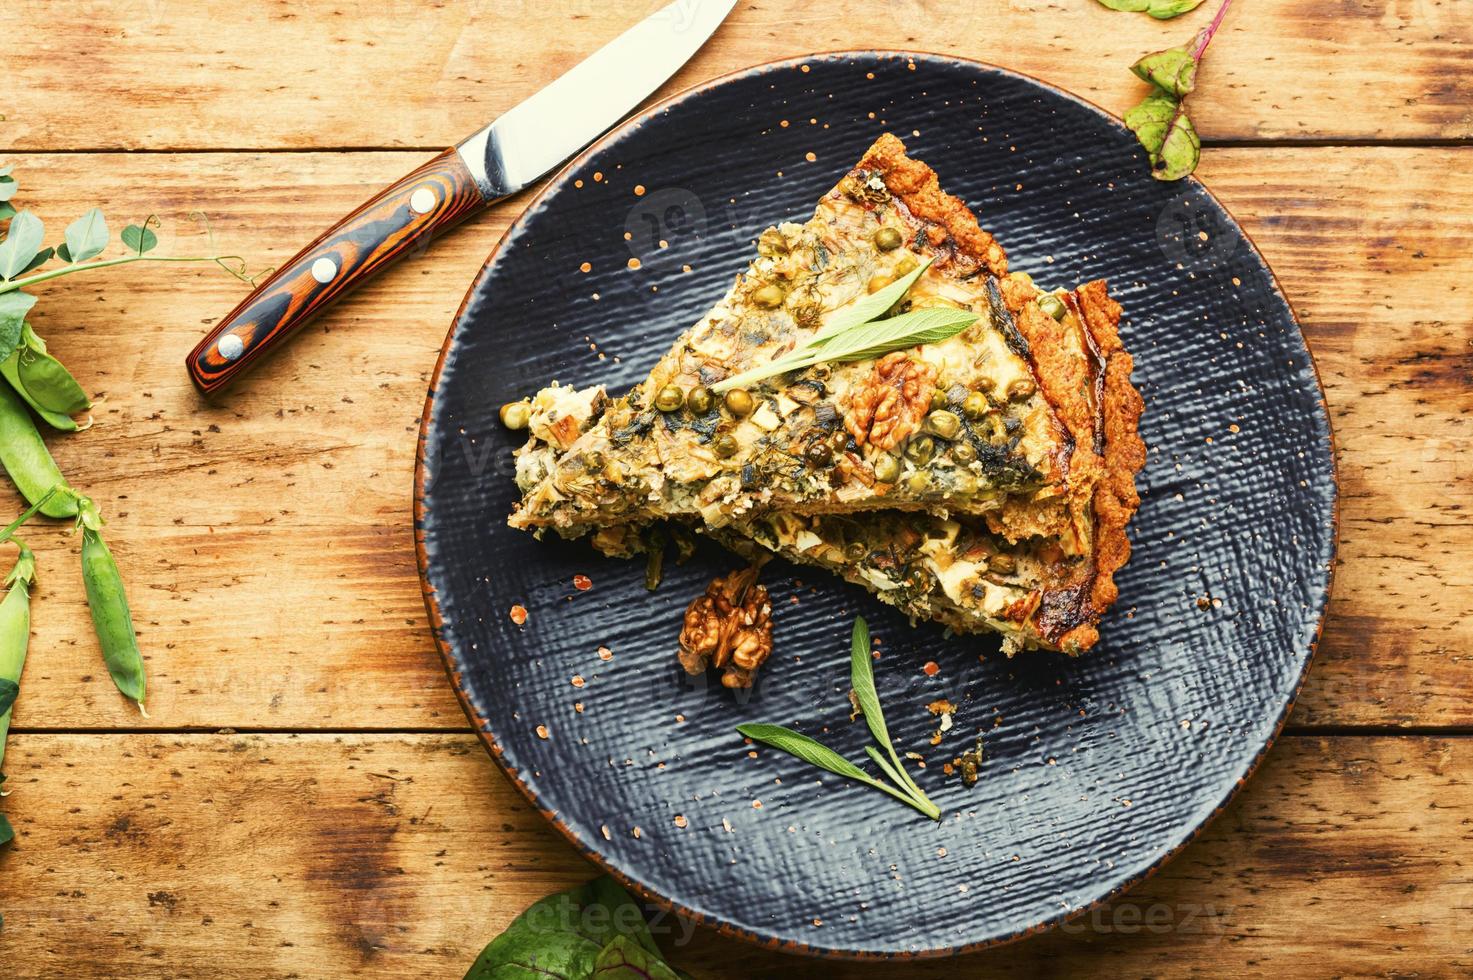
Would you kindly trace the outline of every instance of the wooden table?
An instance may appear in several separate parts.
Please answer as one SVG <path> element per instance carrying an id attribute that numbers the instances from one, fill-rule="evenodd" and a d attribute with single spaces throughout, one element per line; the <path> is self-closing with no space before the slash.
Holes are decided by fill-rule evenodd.
<path id="1" fill-rule="evenodd" d="M 522 202 L 510 201 L 357 294 L 217 405 L 202 404 L 183 374 L 182 356 L 243 295 L 243 285 L 207 267 L 158 265 L 60 281 L 46 291 L 34 322 L 99 400 L 94 430 L 52 442 L 63 469 L 102 503 L 130 587 L 153 692 L 147 720 L 115 694 L 102 669 L 63 527 L 30 533 L 43 565 L 30 656 L 6 762 L 17 841 L 0 858 L 0 958 L 7 976 L 459 976 L 481 946 L 533 899 L 590 877 L 590 867 L 522 801 L 470 733 L 429 638 L 414 564 L 409 507 L 415 432 L 433 360 L 467 283 Z M 1206 144 L 1200 174 L 1253 235 L 1296 305 L 1322 372 L 1338 436 L 1342 517 L 1336 595 L 1315 665 L 1285 735 L 1239 800 L 1164 871 L 1112 906 L 1058 932 L 961 960 L 900 967 L 818 963 L 771 954 L 701 931 L 671 954 L 694 973 L 718 976 L 1172 975 L 1469 974 L 1473 961 L 1473 501 L 1473 5 L 1464 0 L 1241 0 L 1208 54 L 1192 112 Z M 220 245 L 265 268 L 382 185 L 541 86 L 658 4 L 576 1 L 24 0 L 5 9 L 10 48 L 3 159 L 19 164 L 22 198 L 56 229 L 96 202 L 119 224 L 158 211 L 170 252 L 203 249 L 185 214 L 208 213 Z M 1212 6 L 1167 24 L 1078 1 L 988 3 L 747 0 L 666 91 L 768 59 L 850 47 L 899 47 L 955 53 L 1023 70 L 1122 113 L 1142 92 L 1126 67 L 1139 53 L 1186 41 Z"/>

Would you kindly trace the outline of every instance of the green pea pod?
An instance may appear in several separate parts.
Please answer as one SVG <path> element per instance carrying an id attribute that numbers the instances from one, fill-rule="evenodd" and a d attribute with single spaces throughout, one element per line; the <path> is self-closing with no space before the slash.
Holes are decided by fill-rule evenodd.
<path id="1" fill-rule="evenodd" d="M 70 416 L 90 409 L 91 403 L 86 393 L 64 365 L 49 353 L 28 347 L 19 353 L 18 376 L 32 402 L 48 412 Z"/>
<path id="2" fill-rule="evenodd" d="M 121 577 L 113 556 L 100 535 L 101 517 L 92 501 L 82 496 L 79 501 L 78 524 L 83 534 L 81 552 L 83 576 L 87 600 L 106 666 L 119 691 L 137 703 L 146 718 L 144 707 L 146 691 L 145 671 Z"/>
<path id="3" fill-rule="evenodd" d="M 54 461 L 21 400 L 5 386 L 0 386 L 0 462 L 14 483 L 29 502 L 37 503 L 54 487 L 67 487 L 66 480 Z M 53 495 L 40 509 L 48 517 L 72 517 L 78 514 L 77 494 L 67 492 Z"/>
<path id="4" fill-rule="evenodd" d="M 76 420 L 65 414 L 48 410 L 33 401 L 19 375 L 19 351 L 0 361 L 0 377 L 4 378 L 12 389 L 50 426 L 60 431 L 72 432 L 77 431 L 80 427 Z"/>
<path id="5" fill-rule="evenodd" d="M 4 704 L 0 717 L 0 761 L 3 761 L 5 742 L 11 719 L 11 705 L 19 689 L 19 683 L 27 651 L 30 630 L 29 591 L 34 581 L 35 569 L 34 554 L 26 547 L 20 544 L 20 554 L 6 580 L 9 590 L 0 604 L 0 704 Z M 3 701 L 5 693 L 9 695 L 9 704 Z"/>

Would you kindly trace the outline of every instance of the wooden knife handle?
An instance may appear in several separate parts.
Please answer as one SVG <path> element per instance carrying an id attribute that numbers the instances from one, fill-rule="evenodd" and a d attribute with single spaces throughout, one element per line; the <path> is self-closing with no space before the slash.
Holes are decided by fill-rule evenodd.
<path id="1" fill-rule="evenodd" d="M 207 396 L 223 389 L 340 296 L 466 217 L 488 204 L 457 152 L 452 147 L 375 196 L 305 248 L 260 285 L 191 352 L 186 365 L 196 387 Z"/>

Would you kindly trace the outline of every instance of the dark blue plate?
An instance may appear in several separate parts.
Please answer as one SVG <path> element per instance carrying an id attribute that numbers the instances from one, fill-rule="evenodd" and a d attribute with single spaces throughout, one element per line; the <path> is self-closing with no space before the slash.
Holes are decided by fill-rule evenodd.
<path id="1" fill-rule="evenodd" d="M 1309 662 L 1327 600 L 1337 522 L 1330 425 L 1306 343 L 1262 256 L 1199 182 L 1157 183 L 1131 134 L 1101 110 L 1031 79 L 983 65 L 935 56 L 856 52 L 767 65 L 729 76 L 666 101 L 602 139 L 548 185 L 507 232 L 471 289 L 444 348 L 424 416 L 415 493 L 419 559 L 434 634 L 469 717 L 509 776 L 579 849 L 657 903 L 766 945 L 839 956 L 938 954 L 998 943 L 1064 920 L 1149 874 L 1201 829 L 1249 775 L 1282 725 Z M 914 627 L 860 591 L 817 572 L 775 563 L 764 574 L 775 601 L 775 653 L 746 697 L 682 676 L 674 659 L 683 606 L 713 577 L 739 563 L 710 544 L 648 595 L 641 563 L 600 559 L 585 544 L 535 540 L 504 525 L 515 498 L 510 454 L 518 440 L 497 423 L 497 407 L 549 382 L 632 386 L 746 265 L 757 233 L 779 220 L 806 220 L 817 201 L 885 130 L 898 134 L 1005 246 L 1014 267 L 1053 287 L 1105 276 L 1126 310 L 1123 332 L 1147 406 L 1141 432 L 1151 448 L 1132 534 L 1136 547 L 1099 647 L 1080 660 L 1042 653 L 1006 660 L 989 638 L 951 638 L 929 623 Z M 886 797 L 767 750 L 753 758 L 733 727 L 743 720 L 794 725 L 861 761 L 868 732 L 848 719 L 848 633 L 857 612 L 883 641 L 877 680 L 897 746 L 926 757 L 917 778 L 946 813 L 936 825 Z M 969 790 L 939 771 L 981 732 L 986 746 L 982 780 Z M 926 703 L 944 697 L 959 705 L 954 728 L 933 748 Z M 508 618 L 513 604 L 528 610 L 524 627 Z"/>

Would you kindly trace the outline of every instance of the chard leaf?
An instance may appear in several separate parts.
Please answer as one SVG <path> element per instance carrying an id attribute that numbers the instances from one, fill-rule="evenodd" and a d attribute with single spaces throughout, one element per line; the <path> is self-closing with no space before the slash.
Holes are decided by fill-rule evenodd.
<path id="1" fill-rule="evenodd" d="M 659 954 L 639 906 L 620 885 L 605 876 L 571 890 L 550 895 L 529 907 L 483 949 L 465 976 L 466 980 L 509 980 L 515 978 L 546 980 L 586 980 L 593 975 L 597 961 L 606 947 L 622 937 L 628 942 L 623 948 L 642 949 L 658 958 Z"/>
<path id="2" fill-rule="evenodd" d="M 109 232 L 105 218 L 100 208 L 94 207 L 69 225 L 65 231 L 66 261 L 71 262 L 81 262 L 100 254 L 108 244 Z"/>
<path id="3" fill-rule="evenodd" d="M 25 317 L 36 301 L 35 297 L 18 290 L 0 294 L 0 359 L 9 357 L 20 344 L 25 321 Z"/>
<path id="4" fill-rule="evenodd" d="M 794 756 L 805 762 L 838 775 L 872 785 L 877 782 L 869 775 L 828 747 L 806 735 L 778 725 L 758 723 L 745 723 L 737 726 L 737 731 L 744 736 Z"/>
<path id="5" fill-rule="evenodd" d="M 1144 81 L 1155 85 L 1165 92 L 1180 99 L 1194 90 L 1198 61 L 1191 56 L 1186 46 L 1182 46 L 1152 53 L 1144 56 L 1131 66 L 1131 71 Z"/>
<path id="6" fill-rule="evenodd" d="M 679 980 L 679 975 L 656 953 L 649 951 L 627 936 L 619 935 L 610 941 L 599 953 L 594 965 L 593 980 Z"/>
<path id="7" fill-rule="evenodd" d="M 1176 180 L 1186 176 L 1194 171 L 1200 159 L 1200 140 L 1181 101 L 1158 89 L 1125 114 L 1124 123 L 1134 132 L 1151 160 L 1153 176 L 1160 180 Z"/>
<path id="8" fill-rule="evenodd" d="M 0 278 L 8 280 L 13 279 L 29 266 L 41 247 L 44 239 L 44 224 L 27 209 L 16 214 L 11 220 L 6 238 L 0 245 Z"/>

